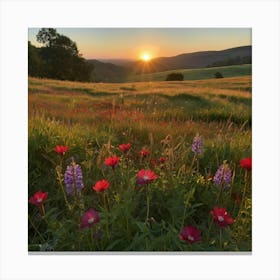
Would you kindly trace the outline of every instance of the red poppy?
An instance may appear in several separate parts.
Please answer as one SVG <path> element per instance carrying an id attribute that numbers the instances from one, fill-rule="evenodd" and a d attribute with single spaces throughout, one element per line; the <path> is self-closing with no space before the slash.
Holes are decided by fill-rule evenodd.
<path id="1" fill-rule="evenodd" d="M 148 156 L 150 153 L 148 150 L 144 149 L 143 149 L 139 151 L 139 155 L 144 158 Z"/>
<path id="2" fill-rule="evenodd" d="M 103 179 L 104 180 L 97 181 L 95 185 L 91 188 L 97 192 L 100 192 L 108 189 L 110 185 L 110 184 L 107 180 Z"/>
<path id="3" fill-rule="evenodd" d="M 93 209 L 91 208 L 84 213 L 81 219 L 80 226 L 82 228 L 88 227 L 88 228 L 92 227 L 92 226 L 100 221 L 99 213 Z"/>
<path id="4" fill-rule="evenodd" d="M 55 147 L 55 152 L 59 154 L 63 155 L 68 151 L 69 147 L 68 146 L 58 145 Z"/>
<path id="5" fill-rule="evenodd" d="M 151 159 L 150 162 L 154 167 L 157 167 L 158 165 L 158 160 L 156 159 Z"/>
<path id="6" fill-rule="evenodd" d="M 125 153 L 129 151 L 131 147 L 131 144 L 129 143 L 125 144 L 123 144 L 119 145 L 120 150 L 124 152 Z"/>
<path id="7" fill-rule="evenodd" d="M 45 193 L 41 191 L 39 191 L 36 193 L 31 197 L 30 197 L 29 201 L 30 203 L 35 205 L 39 207 L 41 207 L 44 202 L 47 198 L 48 196 L 48 192 L 45 192 Z"/>
<path id="8" fill-rule="evenodd" d="M 150 170 L 145 170 L 143 169 L 139 171 L 137 175 L 137 183 L 141 185 L 150 183 L 157 179 L 158 177 L 154 172 Z"/>
<path id="9" fill-rule="evenodd" d="M 221 226 L 219 227 L 224 227 L 230 224 L 234 223 L 234 220 L 226 210 L 225 208 L 218 208 L 216 205 L 213 210 L 210 212 L 213 217 L 213 218 L 217 225 Z"/>
<path id="10" fill-rule="evenodd" d="M 181 231 L 180 235 L 180 239 L 192 244 L 193 243 L 197 242 L 201 240 L 200 232 L 196 227 L 192 226 L 187 226 Z"/>
<path id="11" fill-rule="evenodd" d="M 104 162 L 105 165 L 108 166 L 112 166 L 110 167 L 115 168 L 118 164 L 120 158 L 115 155 L 112 157 L 106 158 Z"/>
<path id="12" fill-rule="evenodd" d="M 162 164 L 166 162 L 165 161 L 168 159 L 164 157 L 160 157 L 159 161 L 161 165 Z"/>
<path id="13" fill-rule="evenodd" d="M 250 170 L 252 169 L 252 159 L 250 156 L 249 158 L 241 159 L 240 162 L 240 167 L 245 169 Z"/>

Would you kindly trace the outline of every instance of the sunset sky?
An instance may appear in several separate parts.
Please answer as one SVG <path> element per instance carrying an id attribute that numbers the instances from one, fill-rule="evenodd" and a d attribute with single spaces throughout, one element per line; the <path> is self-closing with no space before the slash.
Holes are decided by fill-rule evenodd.
<path id="1" fill-rule="evenodd" d="M 152 57 L 171 56 L 177 55 L 183 53 L 212 50 L 220 50 L 240 46 L 251 45 L 251 28 L 56 28 L 57 32 L 66 36 L 75 41 L 81 54 L 87 59 L 139 59 L 143 54 L 147 54 Z M 40 46 L 36 41 L 36 35 L 40 28 L 30 28 L 28 34 L 28 38 L 35 46 Z"/>

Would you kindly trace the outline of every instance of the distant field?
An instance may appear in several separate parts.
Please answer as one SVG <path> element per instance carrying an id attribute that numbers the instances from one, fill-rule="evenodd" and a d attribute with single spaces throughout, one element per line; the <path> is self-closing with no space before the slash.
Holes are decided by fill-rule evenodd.
<path id="1" fill-rule="evenodd" d="M 48 192 L 48 197 L 45 203 L 46 216 L 41 217 L 37 206 L 29 204 L 29 229 L 28 242 L 30 251 L 234 251 L 251 251 L 251 178 L 239 165 L 239 160 L 250 156 L 252 148 L 251 120 L 252 108 L 252 88 L 251 75 L 229 78 L 170 82 L 92 83 L 85 83 L 29 78 L 28 83 L 28 187 L 29 197 L 39 190 Z M 65 187 L 63 180 L 67 165 L 73 164 L 73 160 L 80 165 L 83 172 L 84 187 L 80 194 L 69 195 L 65 198 L 63 191 Z M 229 189 L 216 186 L 212 180 L 218 168 L 225 160 L 232 172 L 231 185 Z M 221 229 L 213 220 L 210 212 L 216 204 L 227 210 L 235 220 L 233 224 Z M 190 245 L 179 238 L 182 227 L 192 224 L 201 231 L 201 241 Z M 93 208 L 100 213 L 100 221 L 91 228 L 80 229 L 81 217 L 88 208 Z M 153 170 L 157 176 L 155 181 L 146 186 L 140 185 L 136 181 L 139 170 Z M 193 140 L 197 133 L 203 138 L 203 151 L 199 156 L 194 154 L 192 150 Z M 99 180 L 106 178 L 110 183 L 110 188 L 102 193 L 93 191 L 92 186 Z M 120 162 L 115 168 L 105 167 L 105 159 L 114 155 L 118 155 Z M 235 66 L 211 69 L 201 69 L 201 74 L 208 71 L 220 71 L 226 76 L 226 70 L 234 72 Z M 67 145 L 69 149 L 65 155 L 57 154 L 53 149 L 58 145 Z M 120 150 L 119 144 L 130 143 L 132 147 L 127 154 Z M 144 148 L 150 153 L 144 157 L 138 152 Z M 183 70 L 191 75 L 197 70 Z M 244 66 L 249 72 L 250 66 Z"/>
<path id="2" fill-rule="evenodd" d="M 148 81 L 165 81 L 168 74 L 176 72 L 182 73 L 184 76 L 184 80 L 194 80 L 209 79 L 213 79 L 216 72 L 220 72 L 226 78 L 230 77 L 234 77 L 251 75 L 252 69 L 251 64 L 244 65 L 236 65 L 232 66 L 214 67 L 210 68 L 192 69 L 181 69 L 169 71 L 160 72 L 148 74 L 140 74 L 132 76 L 128 79 L 129 82 Z"/>

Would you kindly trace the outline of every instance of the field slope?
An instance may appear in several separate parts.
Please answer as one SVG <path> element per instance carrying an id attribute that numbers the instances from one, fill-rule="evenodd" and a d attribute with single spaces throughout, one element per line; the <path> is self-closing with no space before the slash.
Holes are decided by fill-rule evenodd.
<path id="1" fill-rule="evenodd" d="M 188 69 L 179 69 L 167 71 L 153 73 L 143 74 L 137 74 L 129 77 L 128 80 L 129 82 L 148 81 L 165 81 L 168 74 L 173 73 L 182 73 L 184 76 L 184 80 L 194 80 L 209 79 L 213 79 L 216 72 L 220 72 L 226 78 L 233 77 L 246 76 L 251 75 L 252 69 L 251 63 L 244 65 L 235 65 L 231 66 L 213 67 L 208 68 Z"/>

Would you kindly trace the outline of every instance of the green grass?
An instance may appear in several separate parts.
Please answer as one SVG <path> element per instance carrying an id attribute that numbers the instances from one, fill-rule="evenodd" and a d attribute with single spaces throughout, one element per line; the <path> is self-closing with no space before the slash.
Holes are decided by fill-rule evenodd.
<path id="1" fill-rule="evenodd" d="M 34 205 L 29 205 L 29 229 L 28 242 L 30 251 L 162 251 L 251 251 L 251 181 L 245 191 L 242 205 L 234 203 L 232 196 L 233 192 L 242 197 L 244 190 L 244 171 L 239 166 L 239 160 L 251 154 L 251 76 L 244 77 L 177 82 L 165 82 L 110 84 L 98 84 L 65 82 L 52 80 L 29 78 L 29 103 L 28 156 L 29 197 L 40 189 L 49 193 L 45 205 L 46 217 L 42 218 Z M 215 224 L 211 225 L 210 211 L 215 205 L 219 190 L 211 179 L 218 167 L 226 159 L 234 175 L 231 189 L 222 193 L 220 205 L 226 208 L 236 221 L 232 226 L 223 229 L 222 244 L 219 236 L 219 229 Z M 65 205 L 62 190 L 57 178 L 57 169 L 62 177 L 72 157 L 83 169 L 84 188 L 79 197 L 67 197 L 73 208 L 70 212 Z M 141 169 L 152 169 L 158 175 L 158 179 L 148 187 L 150 200 L 149 205 L 149 217 L 155 220 L 151 223 L 146 223 L 147 203 L 147 195 L 145 187 L 136 185 L 136 174 Z M 183 226 L 193 224 L 201 231 L 202 241 L 191 246 L 178 238 Z M 81 230 L 79 226 L 80 218 L 89 207 L 95 208 L 100 214 L 101 220 L 92 230 L 88 229 Z M 191 150 L 192 141 L 197 132 L 203 137 L 204 143 L 203 153 L 199 158 L 199 164 L 193 164 L 194 155 Z M 107 178 L 111 185 L 104 198 L 102 194 L 92 191 L 91 187 L 98 180 Z M 114 171 L 104 167 L 104 158 L 115 154 L 120 157 L 120 164 Z M 69 149 L 63 158 L 54 152 L 55 145 L 68 145 Z M 127 155 L 123 155 L 118 144 L 129 143 L 133 146 Z M 149 160 L 168 157 L 166 164 L 156 166 Z M 151 154 L 145 159 L 140 159 L 138 152 L 144 148 L 148 149 Z"/>
<path id="2" fill-rule="evenodd" d="M 243 76 L 251 75 L 252 69 L 251 64 L 246 65 L 236 65 L 232 66 L 214 67 L 209 68 L 191 69 L 182 69 L 160 72 L 153 73 L 147 74 L 139 74 L 132 76 L 128 79 L 128 82 L 151 81 L 165 81 L 168 74 L 173 73 L 182 73 L 184 76 L 184 80 L 193 80 L 212 79 L 216 76 L 213 75 L 217 72 L 220 72 L 225 78 Z"/>

